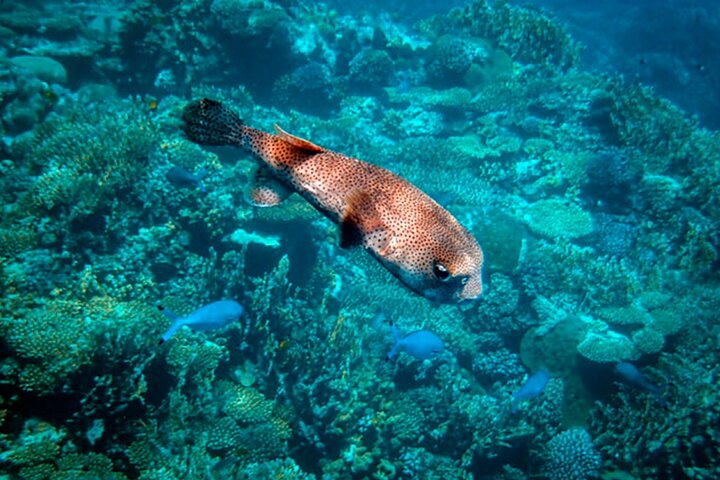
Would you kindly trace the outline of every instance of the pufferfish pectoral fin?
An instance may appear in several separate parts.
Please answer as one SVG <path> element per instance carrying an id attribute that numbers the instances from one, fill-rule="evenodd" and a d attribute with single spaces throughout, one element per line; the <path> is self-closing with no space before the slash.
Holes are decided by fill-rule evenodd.
<path id="1" fill-rule="evenodd" d="M 298 148 L 309 152 L 316 153 L 324 152 L 326 150 L 321 147 L 309 141 L 299 137 L 290 134 L 285 131 L 276 124 L 274 126 L 277 135 L 285 141 Z"/>
<path id="2" fill-rule="evenodd" d="M 252 183 L 245 196 L 246 201 L 250 204 L 257 207 L 269 207 L 278 205 L 293 192 L 284 185 L 263 168 L 257 168 L 254 173 Z"/>
<path id="3" fill-rule="evenodd" d="M 345 248 L 361 245 L 365 248 L 373 251 L 382 256 L 387 253 L 391 243 L 392 235 L 380 216 L 373 199 L 370 195 L 362 191 L 353 191 L 346 200 L 346 207 L 340 222 L 340 247 Z"/>

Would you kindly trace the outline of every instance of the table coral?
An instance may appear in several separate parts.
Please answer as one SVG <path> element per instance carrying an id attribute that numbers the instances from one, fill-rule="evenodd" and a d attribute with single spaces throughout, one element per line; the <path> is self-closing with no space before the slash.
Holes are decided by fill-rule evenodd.
<path id="1" fill-rule="evenodd" d="M 586 358 L 592 361 L 600 363 L 614 363 L 620 361 L 637 360 L 640 356 L 637 346 L 627 337 L 611 330 L 597 331 L 591 330 L 577 346 L 577 351 Z"/>
<path id="2" fill-rule="evenodd" d="M 538 234 L 552 239 L 563 238 L 573 239 L 588 235 L 593 232 L 593 225 L 591 216 L 576 204 L 570 204 L 559 199 L 547 199 L 533 203 L 526 208 L 524 219 L 531 230 Z"/>

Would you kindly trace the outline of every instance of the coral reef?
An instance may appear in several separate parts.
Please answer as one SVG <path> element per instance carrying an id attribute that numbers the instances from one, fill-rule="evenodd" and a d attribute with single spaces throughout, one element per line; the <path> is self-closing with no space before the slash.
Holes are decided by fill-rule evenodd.
<path id="1" fill-rule="evenodd" d="M 287 0 L 211 0 L 178 2 L 139 0 L 127 4 L 10 2 L 0 10 L 0 200 L 0 477 L 33 479 L 314 478 L 332 479 L 469 478 L 714 478 L 718 476 L 717 313 L 720 309 L 718 168 L 720 138 L 646 86 L 581 70 L 579 46 L 558 22 L 538 10 L 482 0 L 417 22 L 384 14 L 351 15 L 327 5 Z M 274 209 L 250 207 L 242 199 L 257 166 L 240 150 L 202 148 L 181 137 L 178 117 L 187 99 L 211 97 L 234 107 L 247 124 L 271 133 L 274 123 L 329 149 L 376 163 L 406 178 L 449 211 L 480 240 L 485 255 L 482 299 L 473 304 L 436 304 L 414 295 L 361 251 L 340 249 L 334 225 L 296 194 Z M 156 344 L 169 323 L 156 306 L 187 313 L 218 299 L 234 299 L 247 311 L 237 322 L 213 331 L 183 329 L 162 345 Z M 443 353 L 426 361 L 404 355 L 384 361 L 393 341 L 390 323 L 400 331 L 429 330 L 444 341 Z M 661 400 L 614 383 L 613 362 L 633 361 L 661 391 Z M 544 392 L 511 411 L 511 395 L 528 375 L 543 369 L 551 375 Z M 165 175 L 173 166 L 204 173 L 204 190 L 174 188 Z"/>
<path id="2" fill-rule="evenodd" d="M 553 437 L 548 444 L 549 456 L 547 468 L 548 478 L 552 480 L 567 480 L 571 479 L 578 480 L 597 478 L 601 461 L 600 456 L 595 449 L 591 438 L 586 430 L 579 428 L 575 428 L 563 432 Z"/>
<path id="3" fill-rule="evenodd" d="M 568 69 L 579 63 L 580 47 L 561 26 L 546 16 L 536 11 L 511 5 L 505 2 L 495 2 L 492 6 L 485 0 L 474 0 L 452 20 L 467 28 L 473 35 L 495 42 L 515 59 L 522 62 L 562 69 Z"/>
<path id="4" fill-rule="evenodd" d="M 525 216 L 528 227 L 537 234 L 554 239 L 561 238 L 573 239 L 591 234 L 593 230 L 593 223 L 589 214 L 576 205 L 567 204 L 560 200 L 552 199 L 546 199 L 534 203 L 528 206 Z"/>
<path id="5" fill-rule="evenodd" d="M 383 50 L 369 49 L 364 49 L 357 54 L 349 63 L 349 78 L 350 82 L 360 88 L 369 89 L 376 89 L 379 87 L 385 86 L 390 79 L 393 72 L 393 61 L 387 52 Z"/>
<path id="6" fill-rule="evenodd" d="M 679 352 L 671 355 L 663 354 L 658 366 L 667 382 L 680 378 L 684 378 L 682 386 L 667 383 L 667 387 L 662 394 L 670 404 L 668 408 L 664 408 L 651 398 L 638 395 L 631 391 L 619 391 L 610 402 L 598 404 L 592 413 L 590 430 L 595 434 L 595 442 L 602 455 L 613 455 L 615 468 L 624 470 L 636 477 L 652 476 L 662 478 L 702 476 L 715 476 L 720 470 L 717 459 L 711 452 L 717 447 L 719 439 L 714 423 L 718 417 L 716 400 L 717 392 L 713 387 L 717 377 L 717 367 L 707 365 L 706 360 L 697 358 L 697 353 Z"/>

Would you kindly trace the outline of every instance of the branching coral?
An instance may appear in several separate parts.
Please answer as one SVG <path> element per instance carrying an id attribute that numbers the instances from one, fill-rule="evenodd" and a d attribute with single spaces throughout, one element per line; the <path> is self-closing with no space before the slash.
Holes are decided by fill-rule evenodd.
<path id="1" fill-rule="evenodd" d="M 499 1 L 492 6 L 485 0 L 475 0 L 463 10 L 451 13 L 451 17 L 475 35 L 493 42 L 509 53 L 512 58 L 522 62 L 566 70 L 578 64 L 581 50 L 579 46 L 570 36 L 567 31 L 556 22 L 541 13 Z"/>
<path id="2" fill-rule="evenodd" d="M 78 105 L 68 110 L 63 116 L 45 124 L 35 135 L 32 144 L 28 149 L 25 161 L 41 171 L 31 191 L 19 199 L 18 214 L 29 214 L 37 216 L 53 212 L 57 208 L 62 208 L 68 220 L 91 214 L 106 204 L 109 198 L 123 192 L 132 191 L 147 172 L 150 151 L 158 144 L 157 126 L 142 106 L 127 102 L 115 103 L 111 102 L 103 105 L 87 106 Z M 108 115 L 109 111 L 114 111 L 115 115 Z"/>
<path id="3" fill-rule="evenodd" d="M 29 315 L 16 319 L 7 319 L 3 326 L 6 331 L 6 339 L 12 350 L 27 363 L 20 375 L 20 382 L 25 390 L 40 393 L 48 393 L 61 386 L 66 382 L 69 375 L 78 373 L 81 367 L 91 362 L 96 346 L 98 326 L 87 317 L 88 313 L 79 303 L 68 301 L 57 301 L 35 309 Z"/>
<path id="4" fill-rule="evenodd" d="M 638 149 L 644 153 L 642 157 L 645 169 L 654 175 L 674 175 L 678 178 L 663 181 L 665 189 L 675 187 L 672 183 L 681 183 L 689 201 L 696 206 L 714 222 L 720 221 L 720 212 L 716 186 L 720 176 L 717 161 L 720 151 L 720 138 L 717 133 L 712 133 L 700 128 L 695 119 L 689 119 L 683 112 L 670 102 L 657 96 L 649 87 L 635 85 L 627 86 L 618 80 L 611 85 L 612 105 L 609 116 L 620 140 L 624 146 Z M 652 176 L 651 180 L 662 180 Z"/>
<path id="5" fill-rule="evenodd" d="M 522 280 L 526 291 L 533 293 L 562 291 L 576 296 L 582 302 L 591 307 L 629 303 L 641 289 L 643 279 L 626 260 L 607 257 L 598 257 L 592 248 L 578 246 L 563 242 L 552 244 L 540 241 L 536 248 L 530 251 L 521 266 Z"/>
<path id="6" fill-rule="evenodd" d="M 696 354 L 662 354 L 659 368 L 668 380 L 680 382 L 676 385 L 669 384 L 663 396 L 669 404 L 668 408 L 663 408 L 654 399 L 635 391 L 620 391 L 610 402 L 597 404 L 591 418 L 591 430 L 596 437 L 595 442 L 603 456 L 616 468 L 624 470 L 637 477 L 672 478 L 697 476 L 710 478 L 720 474 L 720 463 L 714 453 L 720 443 L 720 436 L 715 426 L 720 417 L 718 389 L 714 387 L 718 380 L 718 367 L 696 359 Z"/>

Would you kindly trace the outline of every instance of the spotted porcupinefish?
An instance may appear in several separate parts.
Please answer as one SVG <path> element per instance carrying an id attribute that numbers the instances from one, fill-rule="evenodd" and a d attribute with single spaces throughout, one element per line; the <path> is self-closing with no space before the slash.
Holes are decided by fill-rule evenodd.
<path id="1" fill-rule="evenodd" d="M 325 149 L 306 140 L 292 135 L 275 126 L 276 134 L 270 134 L 244 125 L 241 119 L 230 109 L 217 101 L 202 99 L 189 103 L 184 109 L 182 129 L 189 140 L 202 145 L 221 145 L 241 147 L 251 152 L 259 165 L 247 198 L 255 206 L 274 206 L 294 192 L 298 193 L 328 218 L 339 225 L 341 247 L 361 245 L 388 270 L 413 291 L 435 301 L 448 302 L 475 299 L 482 293 L 481 270 L 483 259 L 481 248 L 471 234 L 446 210 L 407 180 L 381 167 Z"/>

